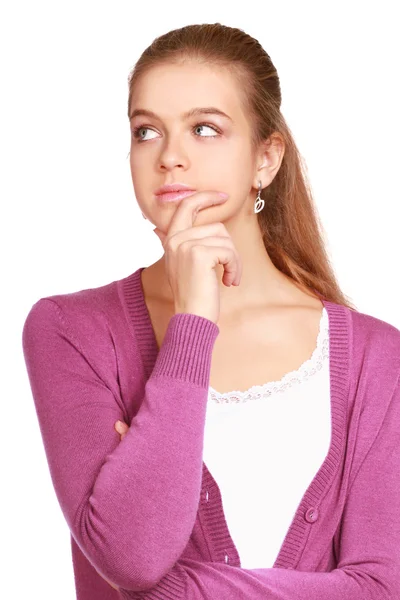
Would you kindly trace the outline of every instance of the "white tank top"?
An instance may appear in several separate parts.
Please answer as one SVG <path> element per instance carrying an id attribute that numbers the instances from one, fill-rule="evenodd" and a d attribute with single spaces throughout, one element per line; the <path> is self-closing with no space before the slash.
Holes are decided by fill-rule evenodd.
<path id="1" fill-rule="evenodd" d="M 280 381 L 253 386 L 245 392 L 236 391 L 220 394 L 210 386 L 206 414 L 203 460 L 218 486 L 221 493 L 225 518 L 232 538 L 240 557 L 242 569 L 269 568 L 273 566 L 295 513 L 305 492 L 328 454 L 331 438 L 330 384 L 329 361 L 329 323 L 327 310 L 323 307 L 316 347 L 311 357 L 296 370 L 286 374 Z"/>

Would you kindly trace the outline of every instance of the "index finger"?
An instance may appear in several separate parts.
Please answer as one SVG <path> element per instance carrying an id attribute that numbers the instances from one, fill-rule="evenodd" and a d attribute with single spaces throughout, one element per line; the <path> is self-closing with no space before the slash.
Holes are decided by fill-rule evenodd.
<path id="1" fill-rule="evenodd" d="M 200 192 L 196 192 L 182 199 L 172 218 L 167 236 L 169 237 L 181 231 L 192 227 L 196 216 L 197 212 L 203 208 L 209 207 L 213 205 L 224 203 L 229 195 L 224 193 L 215 191 L 202 191 Z"/>

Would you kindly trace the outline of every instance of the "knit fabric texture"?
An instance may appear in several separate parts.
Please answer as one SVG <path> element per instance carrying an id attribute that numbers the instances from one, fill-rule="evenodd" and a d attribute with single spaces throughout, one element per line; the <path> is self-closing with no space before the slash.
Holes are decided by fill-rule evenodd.
<path id="1" fill-rule="evenodd" d="M 22 342 L 27 371 L 54 490 L 71 534 L 71 549 L 78 600 L 144 599 L 149 600 L 396 600 L 400 598 L 400 330 L 385 321 L 321 298 L 329 319 L 329 355 L 331 434 L 329 451 L 301 499 L 272 568 L 243 569 L 225 518 L 220 490 L 202 458 L 212 352 L 220 327 L 209 319 L 189 313 L 177 313 L 170 319 L 163 342 L 159 349 L 145 301 L 141 275 L 143 267 L 124 278 L 99 287 L 40 298 L 31 308 L 23 325 Z M 131 426 L 123 440 L 113 427 L 118 419 Z"/>

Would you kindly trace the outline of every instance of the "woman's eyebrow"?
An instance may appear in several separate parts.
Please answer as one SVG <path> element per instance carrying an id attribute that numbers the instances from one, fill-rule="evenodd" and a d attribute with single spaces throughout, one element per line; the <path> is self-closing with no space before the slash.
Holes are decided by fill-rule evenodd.
<path id="1" fill-rule="evenodd" d="M 223 117 L 229 119 L 233 123 L 233 119 L 223 111 L 215 107 L 197 107 L 189 110 L 181 115 L 181 119 L 185 120 L 193 116 L 204 114 L 215 114 Z M 137 116 L 146 116 L 160 120 L 160 118 L 153 111 L 139 108 L 132 111 L 130 115 L 130 120 Z"/>

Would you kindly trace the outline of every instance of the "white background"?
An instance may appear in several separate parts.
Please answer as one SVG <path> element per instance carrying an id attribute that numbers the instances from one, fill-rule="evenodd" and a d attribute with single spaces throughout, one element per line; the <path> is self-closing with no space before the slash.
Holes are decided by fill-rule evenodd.
<path id="1" fill-rule="evenodd" d="M 400 327 L 398 262 L 399 256 L 399 140 L 400 128 L 399 63 L 400 47 L 396 17 L 397 2 L 322 2 L 248 1 L 244 3 L 188 2 L 35 2 L 9 2 L 0 9 L 1 95 L 0 117 L 2 286 L 1 303 L 2 363 L 1 443 L 2 449 L 1 535 L 3 551 L 1 585 L 6 599 L 33 597 L 55 600 L 73 599 L 75 594 L 68 530 L 52 487 L 22 354 L 21 331 L 27 312 L 40 297 L 107 284 L 159 259 L 162 250 L 149 222 L 143 219 L 135 199 L 129 167 L 130 132 L 127 114 L 128 74 L 141 53 L 156 36 L 190 23 L 218 22 L 243 29 L 258 40 L 270 55 L 280 77 L 283 96 L 282 110 L 307 165 L 316 202 L 328 239 L 328 249 L 342 289 L 353 301 L 358 309 Z"/>

